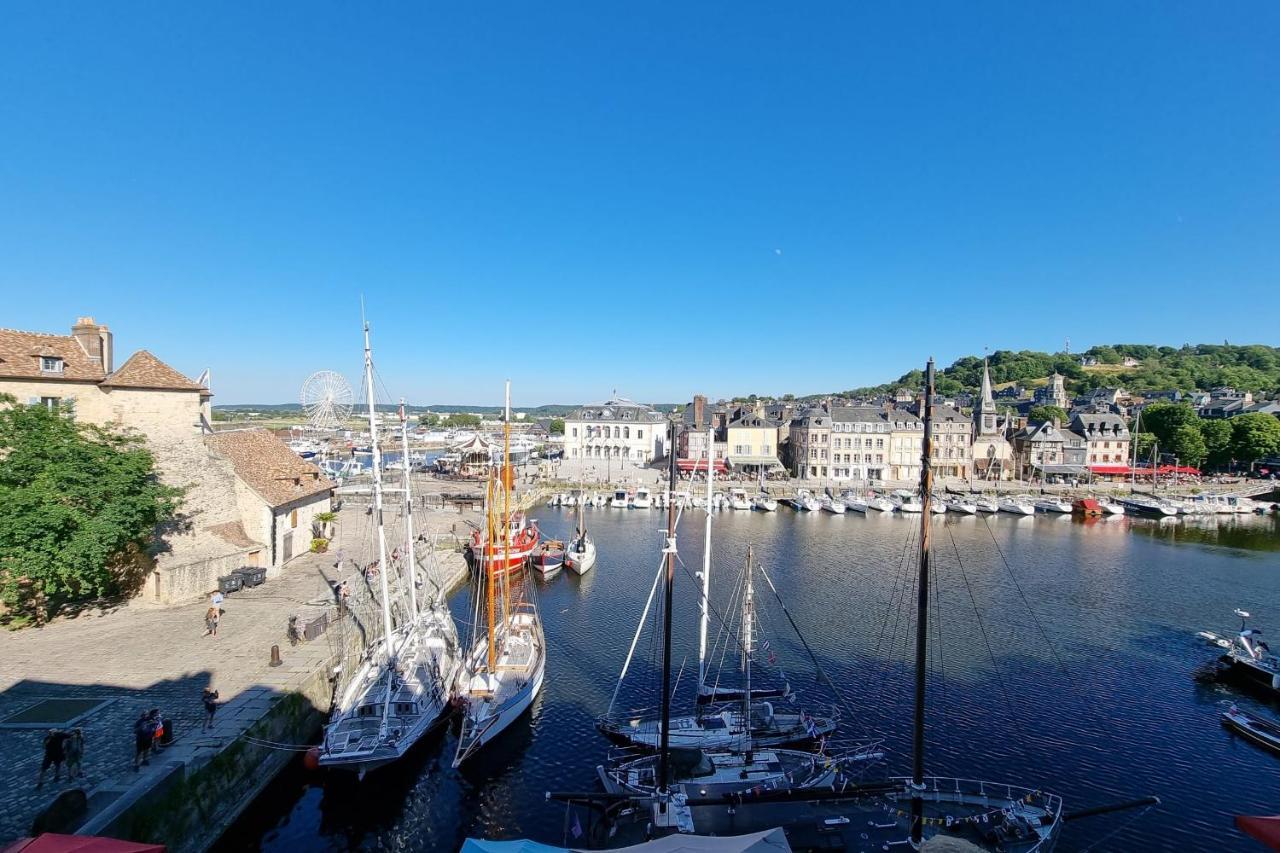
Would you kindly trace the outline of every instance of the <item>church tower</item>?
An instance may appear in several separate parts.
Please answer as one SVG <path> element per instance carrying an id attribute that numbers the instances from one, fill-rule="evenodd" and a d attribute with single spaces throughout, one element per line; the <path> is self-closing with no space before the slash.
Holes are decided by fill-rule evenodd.
<path id="1" fill-rule="evenodd" d="M 997 409 L 993 397 L 988 365 L 984 358 L 984 368 L 981 385 L 980 399 L 973 411 L 974 428 L 976 436 L 994 436 L 998 434 L 997 415 Z"/>

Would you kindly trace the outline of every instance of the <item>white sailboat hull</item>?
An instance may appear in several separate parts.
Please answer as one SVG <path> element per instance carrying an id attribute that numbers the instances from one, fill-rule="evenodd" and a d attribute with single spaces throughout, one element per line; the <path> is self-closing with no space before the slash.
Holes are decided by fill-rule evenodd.
<path id="1" fill-rule="evenodd" d="M 462 673 L 458 694 L 467 704 L 453 766 L 457 767 L 500 734 L 527 711 L 542 688 L 545 671 L 545 640 L 539 618 L 535 610 L 513 613 L 506 626 L 507 635 L 496 672 L 491 674 L 483 671 L 487 661 L 488 639 L 483 637 L 475 646 Z"/>
<path id="2" fill-rule="evenodd" d="M 596 549 L 593 542 L 588 539 L 581 551 L 575 550 L 572 545 L 565 555 L 565 566 L 578 575 L 584 574 L 592 568 L 596 561 Z"/>

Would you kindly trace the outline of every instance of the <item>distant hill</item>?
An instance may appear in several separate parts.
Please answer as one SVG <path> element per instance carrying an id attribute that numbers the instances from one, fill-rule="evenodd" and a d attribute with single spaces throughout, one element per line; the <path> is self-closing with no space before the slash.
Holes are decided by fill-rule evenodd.
<path id="1" fill-rule="evenodd" d="M 1280 389 L 1280 348 L 1264 345 L 1187 345 L 1180 348 L 1139 344 L 1115 344 L 1095 347 L 1078 354 L 999 350 L 988 356 L 992 382 L 997 385 L 1016 382 L 1029 387 L 1037 385 L 1055 370 L 1065 377 L 1069 391 L 1079 395 L 1100 387 L 1121 387 L 1133 393 L 1166 390 L 1194 391 L 1226 386 L 1242 391 L 1274 393 Z M 984 360 L 978 356 L 965 356 L 937 373 L 937 392 L 944 394 L 979 391 Z M 923 369 L 915 369 L 886 384 L 840 392 L 851 397 L 891 392 L 903 386 L 914 390 L 923 386 Z M 1082 359 L 1096 359 L 1097 365 L 1082 367 Z M 1125 358 L 1137 359 L 1137 366 L 1125 366 Z"/>
<path id="2" fill-rule="evenodd" d="M 299 403 L 283 403 L 279 404 L 244 404 L 216 405 L 212 408 L 219 413 L 228 414 L 255 412 L 280 418 L 302 415 L 302 409 Z M 451 404 L 433 404 L 428 406 L 416 405 L 405 405 L 408 413 L 417 414 L 429 411 L 440 414 L 469 413 L 484 415 L 500 415 L 504 408 L 500 406 L 474 406 Z M 561 417 L 578 408 L 580 404 L 547 404 L 532 408 L 522 407 L 513 407 L 514 411 L 525 412 L 527 418 Z M 375 411 L 392 412 L 398 411 L 398 404 L 375 404 Z M 668 412 L 680 404 L 661 403 L 652 405 L 659 411 Z"/>

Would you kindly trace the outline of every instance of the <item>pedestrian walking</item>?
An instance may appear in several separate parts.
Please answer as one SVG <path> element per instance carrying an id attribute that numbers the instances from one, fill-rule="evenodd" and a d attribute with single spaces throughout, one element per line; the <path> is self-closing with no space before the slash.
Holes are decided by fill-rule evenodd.
<path id="1" fill-rule="evenodd" d="M 55 770 L 54 781 L 60 781 L 62 767 L 65 757 L 65 744 L 69 733 L 58 729 L 49 729 L 43 741 L 43 758 L 37 781 L 37 789 L 42 787 L 46 771 L 52 766 Z"/>
<path id="2" fill-rule="evenodd" d="M 84 737 L 83 730 L 77 727 L 71 731 L 64 745 L 65 760 L 69 779 L 79 778 L 83 776 L 82 765 L 84 750 Z"/>
<path id="3" fill-rule="evenodd" d="M 220 610 L 217 606 L 212 606 L 207 609 L 205 617 L 206 628 L 206 632 L 205 636 L 217 636 L 217 631 L 220 618 Z"/>
<path id="4" fill-rule="evenodd" d="M 205 716 L 203 730 L 207 730 L 213 726 L 219 696 L 219 692 L 209 687 L 203 689 L 202 698 L 202 702 L 205 712 Z"/>
<path id="5" fill-rule="evenodd" d="M 164 742 L 165 730 L 164 723 L 161 717 L 159 709 L 152 709 L 149 715 L 149 720 L 152 730 L 152 751 L 157 752 L 163 748 Z"/>
<path id="6" fill-rule="evenodd" d="M 140 771 L 140 765 L 149 765 L 149 755 L 154 737 L 154 725 L 150 722 L 148 713 L 144 710 L 140 714 L 133 727 L 135 741 L 134 772 Z"/>

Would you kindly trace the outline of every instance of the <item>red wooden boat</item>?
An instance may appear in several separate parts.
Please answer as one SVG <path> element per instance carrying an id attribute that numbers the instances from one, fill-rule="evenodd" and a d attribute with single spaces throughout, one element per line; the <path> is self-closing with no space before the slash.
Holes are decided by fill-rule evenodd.
<path id="1" fill-rule="evenodd" d="M 536 548 L 540 539 L 540 533 L 535 522 L 528 520 L 522 512 L 514 512 L 506 529 L 509 543 L 505 548 L 500 536 L 491 544 L 484 540 L 484 532 L 480 530 L 473 531 L 471 539 L 471 552 L 478 568 L 482 570 L 487 568 L 492 560 L 496 575 L 506 571 L 519 572 Z"/>

